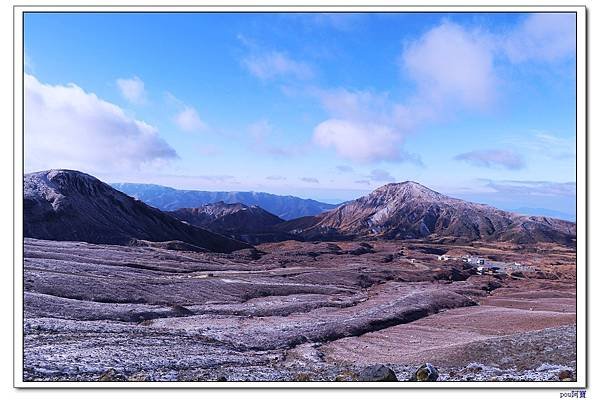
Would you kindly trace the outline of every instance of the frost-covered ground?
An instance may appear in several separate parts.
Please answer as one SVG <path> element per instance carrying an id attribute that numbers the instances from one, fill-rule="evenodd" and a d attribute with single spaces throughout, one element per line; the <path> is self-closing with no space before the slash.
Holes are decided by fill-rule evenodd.
<path id="1" fill-rule="evenodd" d="M 227 255 L 166 250 L 159 247 L 128 247 L 25 239 L 25 349 L 24 380 L 235 381 L 355 381 L 363 367 L 381 363 L 393 369 L 399 380 L 409 380 L 418 365 L 428 361 L 439 368 L 440 380 L 451 381 L 559 380 L 559 374 L 575 373 L 575 282 L 560 275 L 538 274 L 534 277 L 479 276 L 462 264 L 440 262 L 430 254 L 431 248 L 403 242 L 339 243 L 311 243 L 287 242 L 260 246 L 258 250 L 244 250 Z M 504 249 L 498 250 L 496 256 L 515 257 Z"/>

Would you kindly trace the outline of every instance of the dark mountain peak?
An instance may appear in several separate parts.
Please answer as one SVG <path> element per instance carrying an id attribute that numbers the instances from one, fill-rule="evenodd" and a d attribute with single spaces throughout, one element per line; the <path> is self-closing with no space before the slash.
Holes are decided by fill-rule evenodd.
<path id="1" fill-rule="evenodd" d="M 181 241 L 210 251 L 227 252 L 247 247 L 246 244 L 186 224 L 115 189 L 92 176 L 78 171 L 58 169 L 25 174 L 24 179 L 24 236 L 42 239 L 72 241 L 82 241 L 101 244 L 128 244 L 138 240 L 158 242 Z"/>
<path id="2" fill-rule="evenodd" d="M 26 189 L 33 189 L 44 187 L 57 190 L 72 192 L 87 192 L 96 187 L 110 187 L 94 177 L 79 171 L 64 169 L 53 169 L 42 171 L 25 174 Z"/>
<path id="3" fill-rule="evenodd" d="M 80 171 L 68 169 L 52 169 L 48 170 L 28 173 L 24 176 L 31 176 L 46 177 L 49 181 L 53 181 L 57 182 L 63 179 L 80 179 L 101 182 L 101 181 L 91 175 L 85 173 Z"/>
<path id="4" fill-rule="evenodd" d="M 129 197 L 114 189 L 93 176 L 79 171 L 66 169 L 52 169 L 50 170 L 42 171 L 25 174 L 24 179 L 24 197 L 28 205 L 35 200 L 45 200 L 41 203 L 46 203 L 55 211 L 63 210 L 71 208 L 76 208 L 88 199 L 96 197 L 104 197 L 114 199 L 111 201 L 121 201 Z"/>

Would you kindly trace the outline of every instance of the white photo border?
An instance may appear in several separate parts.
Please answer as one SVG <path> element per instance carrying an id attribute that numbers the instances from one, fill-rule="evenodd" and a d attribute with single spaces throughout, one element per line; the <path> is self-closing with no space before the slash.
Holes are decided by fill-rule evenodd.
<path id="1" fill-rule="evenodd" d="M 13 341 L 13 385 L 17 388 L 323 388 L 444 388 L 473 388 L 485 389 L 511 388 L 582 389 L 588 386 L 588 313 L 587 309 L 588 257 L 587 236 L 588 232 L 587 127 L 587 10 L 585 6 L 538 6 L 446 5 L 441 6 L 433 5 L 405 6 L 401 5 L 360 5 L 356 4 L 340 5 L 258 5 L 117 5 L 86 5 L 82 6 L 64 5 L 13 5 L 13 141 L 14 145 L 13 186 L 14 193 L 13 226 Z M 280 12 L 284 13 L 303 12 L 384 12 L 458 12 L 462 13 L 473 12 L 489 13 L 500 12 L 567 12 L 576 14 L 576 208 L 577 235 L 576 256 L 576 318 L 577 380 L 573 382 L 32 382 L 23 380 L 23 197 L 24 156 L 23 151 L 23 105 L 24 47 L 23 28 L 24 14 L 30 12 L 80 12 L 84 13 L 105 12 L 179 12 L 183 13 L 224 12 Z"/>

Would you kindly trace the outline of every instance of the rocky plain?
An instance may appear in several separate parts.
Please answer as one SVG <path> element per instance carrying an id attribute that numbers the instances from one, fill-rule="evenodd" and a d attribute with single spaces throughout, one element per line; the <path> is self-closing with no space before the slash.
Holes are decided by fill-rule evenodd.
<path id="1" fill-rule="evenodd" d="M 440 381 L 552 381 L 575 378 L 575 251 L 559 246 L 538 246 L 534 249 L 509 244 L 433 245 L 418 241 L 314 242 L 289 241 L 265 244 L 227 254 L 173 250 L 158 245 L 128 246 L 49 241 L 26 238 L 24 245 L 24 380 L 39 381 L 355 381 L 367 367 L 382 364 L 392 369 L 399 381 L 409 380 L 418 366 L 428 361 L 437 367 Z M 474 267 L 461 261 L 438 261 L 437 254 L 459 255 L 474 252 L 490 258 L 536 266 L 528 272 L 512 271 L 479 275 Z"/>

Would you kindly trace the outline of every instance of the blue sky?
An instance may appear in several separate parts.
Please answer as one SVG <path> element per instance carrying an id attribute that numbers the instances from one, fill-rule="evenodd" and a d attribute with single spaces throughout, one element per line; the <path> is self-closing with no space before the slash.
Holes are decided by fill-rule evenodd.
<path id="1" fill-rule="evenodd" d="M 574 215 L 575 147 L 575 14 L 400 13 L 390 14 L 180 14 L 27 14 L 25 18 L 25 161 L 26 171 L 54 168 L 75 168 L 109 181 L 150 182 L 181 188 L 212 190 L 255 190 L 327 200 L 349 200 L 388 182 L 414 180 L 447 194 L 508 208 L 547 208 Z"/>

